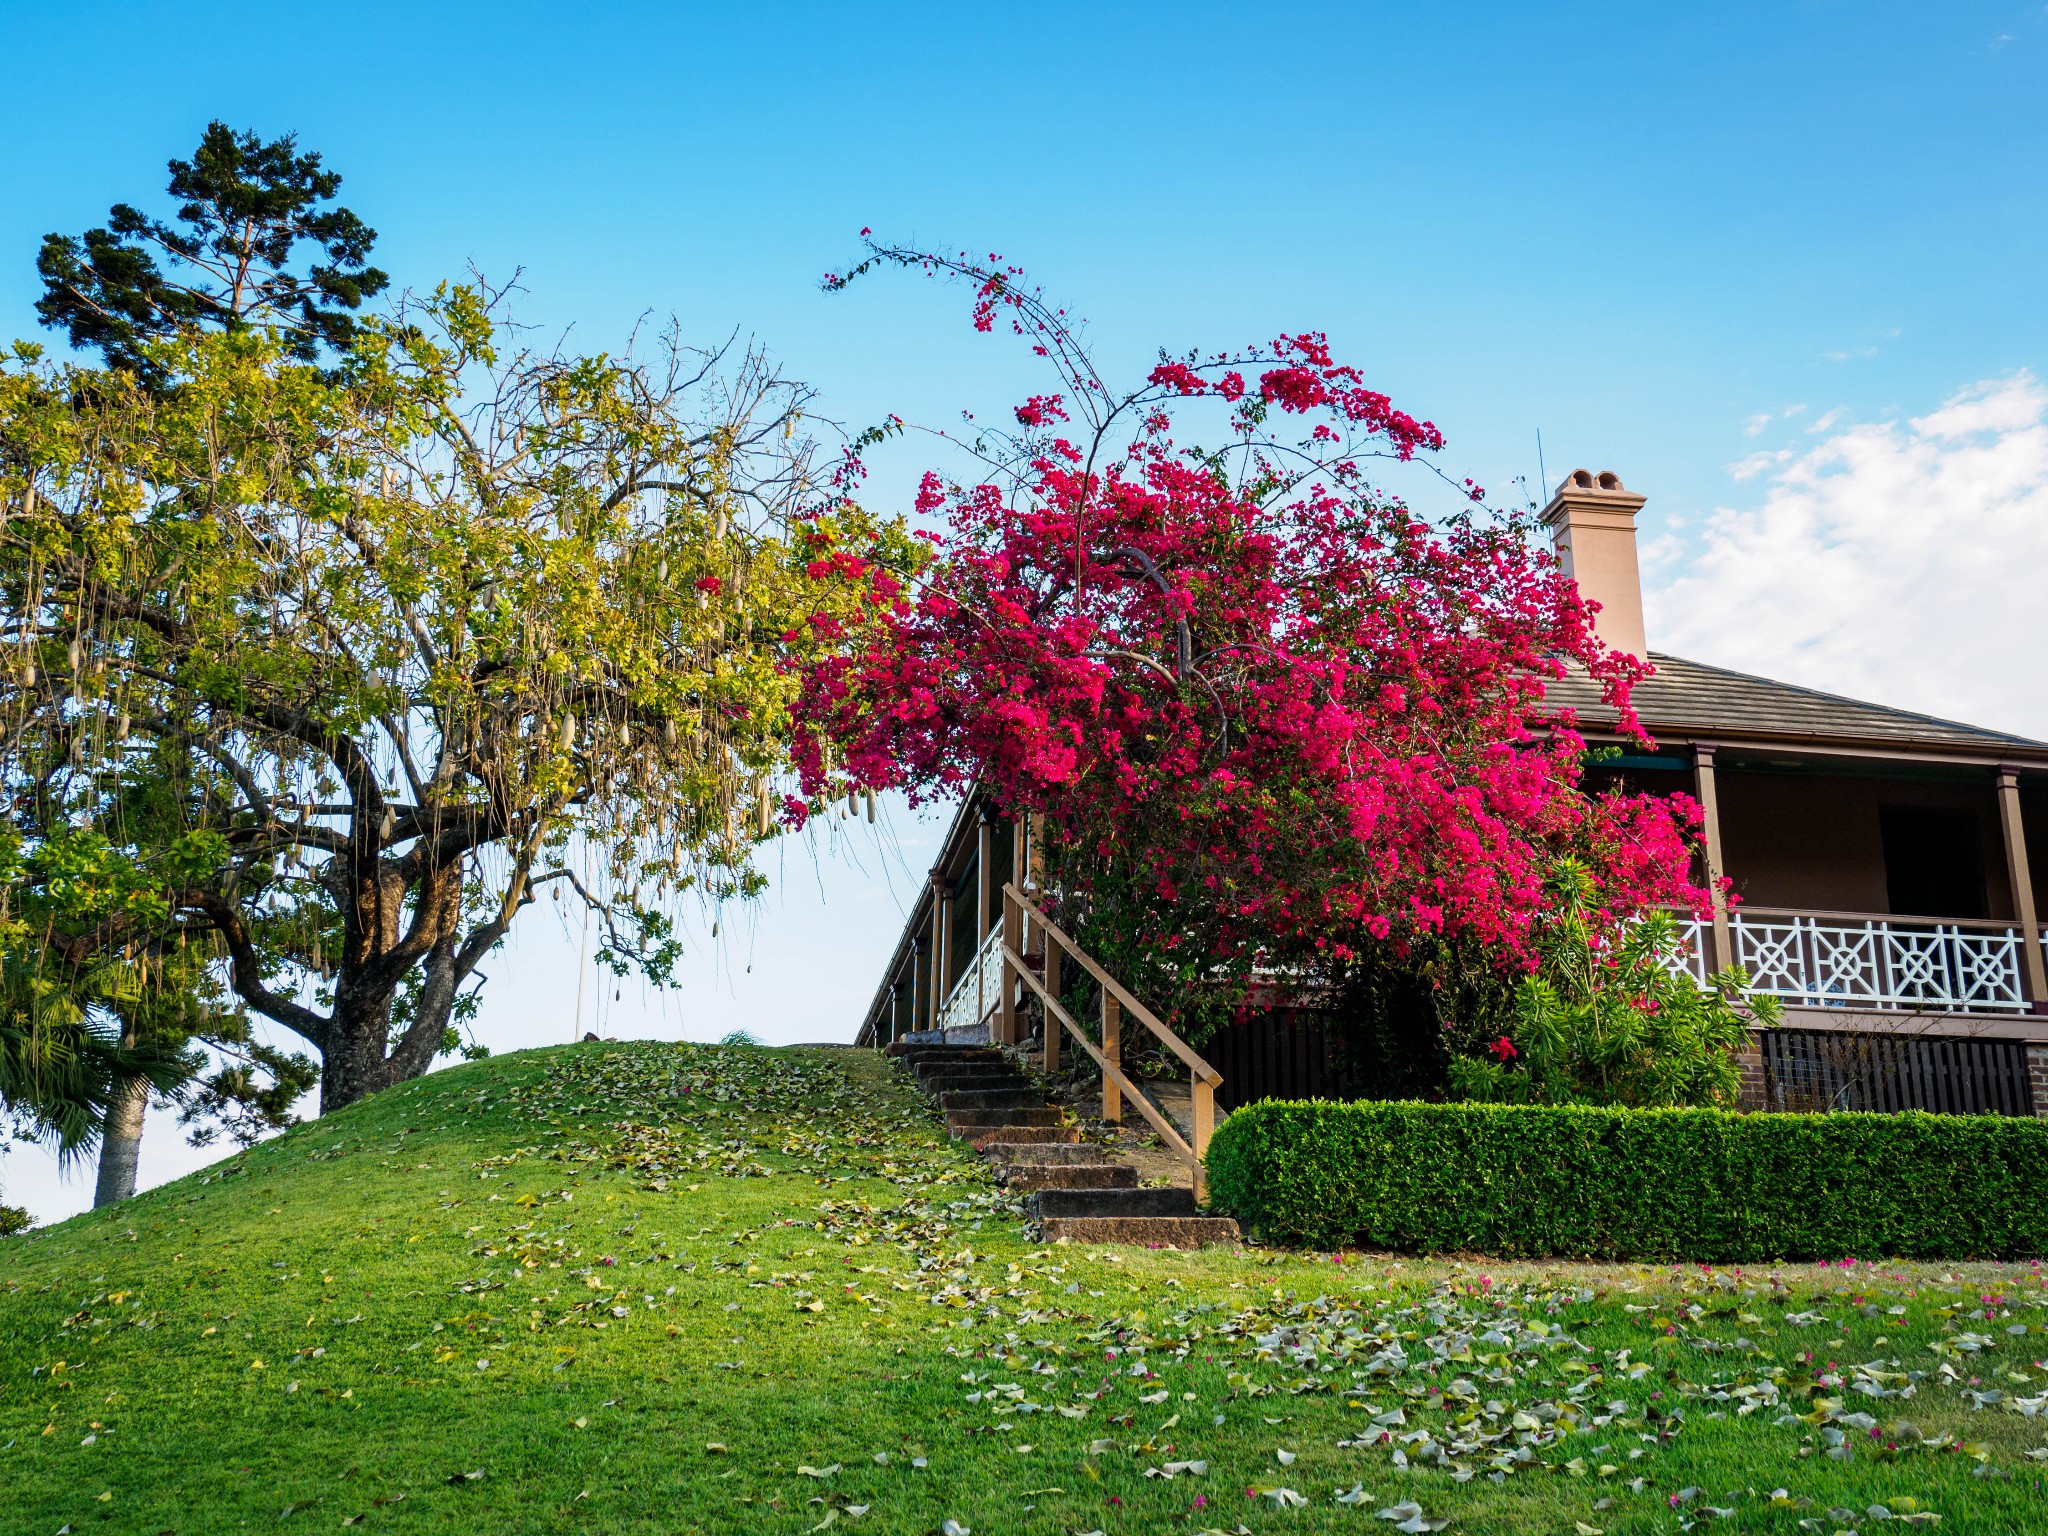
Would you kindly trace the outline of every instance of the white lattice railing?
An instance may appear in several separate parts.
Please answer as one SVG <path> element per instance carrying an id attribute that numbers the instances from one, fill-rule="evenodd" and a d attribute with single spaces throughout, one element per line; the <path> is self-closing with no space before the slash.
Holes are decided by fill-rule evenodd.
<path id="1" fill-rule="evenodd" d="M 1671 969 L 1690 976 L 1702 989 L 1706 988 L 1709 974 L 1708 949 L 1713 929 L 1711 922 L 1688 914 L 1678 914 L 1676 920 L 1681 947 L 1677 954 L 1667 957 L 1665 962 Z"/>
<path id="2" fill-rule="evenodd" d="M 1772 995 L 1796 1006 L 1932 1012 L 2019 1013 L 2030 1009 L 2022 983 L 2023 938 L 2017 925 L 1925 921 L 1846 914 L 1755 910 L 1730 914 L 1731 959 L 1748 973 L 1752 990 Z M 1678 919 L 1684 947 L 1669 963 L 1704 986 L 1707 976 L 1712 923 L 1689 915 Z"/>
<path id="3" fill-rule="evenodd" d="M 1003 970 L 1001 930 L 996 927 L 985 937 L 969 965 L 958 979 L 940 1014 L 939 1028 L 947 1032 L 972 1030 L 983 1024 L 989 1013 L 999 1004 Z"/>

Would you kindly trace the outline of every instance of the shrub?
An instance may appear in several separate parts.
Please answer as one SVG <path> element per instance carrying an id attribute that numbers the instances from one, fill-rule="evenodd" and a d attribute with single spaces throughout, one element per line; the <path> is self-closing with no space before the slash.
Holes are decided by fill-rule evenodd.
<path id="1" fill-rule="evenodd" d="M 1703 988 L 1684 965 L 1684 941 L 1671 911 L 1653 908 L 1620 925 L 1597 909 L 1598 891 L 1580 862 L 1566 858 L 1552 876 L 1555 908 L 1542 924 L 1537 941 L 1541 970 L 1521 978 L 1513 992 L 1510 1033 L 1488 1042 L 1468 1028 L 1455 1032 L 1448 1076 L 1452 1098 L 1491 1102 L 1596 1104 L 1633 1107 L 1734 1106 L 1740 1089 L 1735 1055 L 1756 1027 L 1775 1027 L 1782 1014 L 1776 998 L 1748 991 L 1748 977 L 1739 969 L 1722 972 Z"/>
<path id="2" fill-rule="evenodd" d="M 1677 1258 L 1722 1263 L 1846 1257 L 2013 1258 L 2048 1253 L 2048 1124 L 2030 1119 L 1903 1114 L 1735 1115 L 1716 1110 L 1507 1105 L 1263 1101 L 1234 1112 L 1211 1141 L 1207 1162 L 1213 1201 L 1269 1240 L 1426 1252 L 1475 1251 L 1507 1257 Z"/>

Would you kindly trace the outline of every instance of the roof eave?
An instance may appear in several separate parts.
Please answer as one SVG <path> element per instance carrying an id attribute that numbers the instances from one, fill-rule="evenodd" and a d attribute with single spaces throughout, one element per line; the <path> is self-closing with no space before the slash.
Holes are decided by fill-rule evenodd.
<path id="1" fill-rule="evenodd" d="M 1920 742 L 1844 734 L 1721 728 L 1643 719 L 1642 728 L 1657 743 L 1679 742 L 1728 748 L 1794 749 L 1827 756 L 1890 759 L 1985 767 L 2009 765 L 2048 770 L 2048 746 L 2022 742 L 1971 744 L 1938 741 Z M 1587 740 L 1625 742 L 1632 739 L 1613 725 L 1580 721 L 1575 727 Z"/>

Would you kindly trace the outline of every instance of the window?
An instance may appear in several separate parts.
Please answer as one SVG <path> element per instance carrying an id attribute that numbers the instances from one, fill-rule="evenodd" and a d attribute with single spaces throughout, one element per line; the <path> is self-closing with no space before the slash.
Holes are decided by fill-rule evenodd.
<path id="1" fill-rule="evenodd" d="M 1968 810 L 1940 807 L 1885 805 L 1879 807 L 1890 911 L 1902 915 L 1956 919 L 1980 919 L 1986 916 L 1986 886 L 1977 818 Z"/>

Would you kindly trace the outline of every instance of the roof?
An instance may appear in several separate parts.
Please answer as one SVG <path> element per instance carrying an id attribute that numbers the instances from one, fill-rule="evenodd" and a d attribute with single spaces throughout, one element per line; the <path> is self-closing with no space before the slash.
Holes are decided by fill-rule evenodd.
<path id="1" fill-rule="evenodd" d="M 1652 652 L 1653 675 L 1633 687 L 1631 699 L 1641 722 L 1653 737 L 1731 739 L 1988 756 L 2048 757 L 2048 743 L 1854 699 Z M 1564 680 L 1547 685 L 1547 701 L 1574 709 L 1583 725 L 1597 729 L 1614 721 L 1614 711 L 1601 702 L 1596 685 L 1577 671 Z"/>

